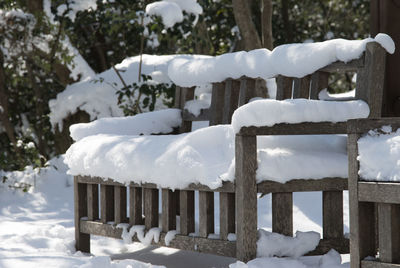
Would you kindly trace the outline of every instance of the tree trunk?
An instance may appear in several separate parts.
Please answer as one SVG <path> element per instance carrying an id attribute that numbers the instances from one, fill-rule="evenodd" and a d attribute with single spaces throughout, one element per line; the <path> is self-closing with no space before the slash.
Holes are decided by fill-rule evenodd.
<path id="1" fill-rule="evenodd" d="M 251 12 L 248 0 L 232 0 L 234 17 L 237 24 L 239 28 L 241 36 L 244 41 L 245 50 L 250 50 L 260 48 L 262 47 L 260 38 L 257 31 L 255 26 L 252 20 Z"/>
<path id="2" fill-rule="evenodd" d="M 286 38 L 288 43 L 292 43 L 293 42 L 293 38 L 292 27 L 290 23 L 288 11 L 289 9 L 289 5 L 288 0 L 282 0 L 281 14 L 282 14 L 283 21 L 285 34 L 286 34 Z"/>
<path id="3" fill-rule="evenodd" d="M 261 3 L 261 20 L 262 40 L 262 46 L 270 50 L 274 49 L 273 48 L 272 24 L 272 0 L 262 0 Z"/>

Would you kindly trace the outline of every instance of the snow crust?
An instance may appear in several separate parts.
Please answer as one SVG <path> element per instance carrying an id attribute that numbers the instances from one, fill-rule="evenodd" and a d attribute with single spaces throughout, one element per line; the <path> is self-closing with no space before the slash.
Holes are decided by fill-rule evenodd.
<path id="1" fill-rule="evenodd" d="M 80 82 L 68 85 L 64 91 L 58 94 L 56 98 L 49 101 L 50 113 L 50 121 L 53 127 L 58 126 L 60 130 L 62 129 L 63 119 L 79 110 L 87 112 L 92 120 L 105 117 L 114 117 L 123 116 L 123 111 L 118 107 L 116 91 L 124 86 L 115 71 L 111 68 L 93 77 L 91 76 Z M 205 57 L 200 55 L 166 55 L 162 56 L 150 55 L 143 55 L 142 70 L 142 74 L 151 75 L 153 80 L 160 83 L 169 83 L 171 82 L 167 74 L 168 63 L 175 58 L 184 58 L 191 59 Z M 134 56 L 126 59 L 115 66 L 119 71 L 124 80 L 127 84 L 138 83 L 139 64 L 140 56 Z M 155 110 L 167 108 L 163 103 L 163 95 L 156 102 Z"/>
<path id="2" fill-rule="evenodd" d="M 277 233 L 273 233 L 260 229 L 259 232 L 259 238 L 257 242 L 257 257 L 292 257 L 297 258 L 313 250 L 318 246 L 320 239 L 320 234 L 316 232 L 296 232 L 295 237 L 290 237 Z"/>
<path id="3" fill-rule="evenodd" d="M 123 135 L 109 135 L 101 134 L 89 136 L 79 140 L 70 147 L 65 156 L 65 162 L 69 167 L 69 174 L 96 176 L 113 179 L 126 184 L 132 181 L 154 183 L 161 187 L 175 189 L 185 188 L 191 183 L 200 183 L 211 188 L 216 188 L 222 185 L 222 181 L 233 181 L 235 168 L 234 157 L 234 131 L 230 125 L 219 125 L 200 129 L 188 133 L 177 135 L 145 136 Z M 272 180 L 283 182 L 296 178 L 313 178 L 317 179 L 329 176 L 336 177 L 347 177 L 346 137 L 337 135 L 324 135 L 320 136 L 298 136 L 294 137 L 280 136 L 269 136 L 259 137 L 258 164 L 257 181 Z M 285 167 L 294 166 L 290 170 Z"/>
<path id="4" fill-rule="evenodd" d="M 299 78 L 312 73 L 325 66 L 337 61 L 348 62 L 361 56 L 365 50 L 367 42 L 379 42 L 389 53 L 393 54 L 395 49 L 393 40 L 386 34 L 380 33 L 374 38 L 368 38 L 361 40 L 332 39 L 323 42 L 281 45 L 271 51 L 267 49 L 259 49 L 246 52 L 242 51 L 233 53 L 229 53 L 214 57 L 205 59 L 187 60 L 189 59 L 175 59 L 169 66 L 168 73 L 172 81 L 179 86 L 193 86 L 207 83 L 220 82 L 228 78 L 232 78 L 236 79 L 242 76 L 267 79 L 280 75 Z"/>
<path id="5" fill-rule="evenodd" d="M 357 158 L 360 164 L 359 176 L 362 180 L 373 181 L 387 181 L 400 182 L 400 129 L 394 132 L 392 132 L 391 126 L 386 126 L 378 130 L 373 130 L 358 140 L 359 156 Z"/>
<path id="6" fill-rule="evenodd" d="M 171 133 L 173 129 L 180 126 L 182 122 L 181 115 L 181 110 L 177 109 L 166 109 L 164 110 L 138 114 L 134 116 L 107 118 L 102 118 L 89 123 L 81 123 L 72 125 L 70 128 L 71 137 L 76 141 L 80 140 L 85 137 L 93 135 L 102 134 L 134 135 L 146 135 L 164 133 Z"/>
<path id="7" fill-rule="evenodd" d="M 250 126 L 271 126 L 280 123 L 322 122 L 343 122 L 351 119 L 368 117 L 369 113 L 369 108 L 367 104 L 361 100 L 341 102 L 298 99 L 290 99 L 281 101 L 268 99 L 251 102 L 238 108 L 234 113 L 232 117 L 232 124 L 235 134 L 239 132 L 241 127 Z"/>

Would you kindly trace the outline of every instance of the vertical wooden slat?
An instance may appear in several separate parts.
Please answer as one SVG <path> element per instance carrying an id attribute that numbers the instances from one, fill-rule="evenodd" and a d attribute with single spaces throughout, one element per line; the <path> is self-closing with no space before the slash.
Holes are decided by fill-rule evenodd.
<path id="1" fill-rule="evenodd" d="M 277 87 L 277 91 L 276 98 L 278 100 L 291 99 L 292 95 L 293 78 L 282 76 L 281 75 L 276 78 Z"/>
<path id="2" fill-rule="evenodd" d="M 192 88 L 181 88 L 180 99 L 179 107 L 176 108 L 184 109 L 185 103 L 190 100 L 192 100 L 194 99 L 194 95 L 195 87 L 190 87 Z M 192 122 L 190 121 L 183 121 L 181 126 L 179 130 L 180 133 L 183 133 L 190 132 L 192 127 Z"/>
<path id="3" fill-rule="evenodd" d="M 272 193 L 272 231 L 278 233 L 288 236 L 293 236 L 293 197 L 292 193 Z"/>
<path id="4" fill-rule="evenodd" d="M 182 88 L 180 86 L 176 86 L 175 91 L 175 98 L 174 107 L 179 109 L 183 107 L 180 107 L 181 99 L 182 95 L 181 97 Z"/>
<path id="5" fill-rule="evenodd" d="M 323 72 L 316 72 L 312 74 L 311 78 L 311 82 L 310 99 L 313 99 L 318 100 L 320 91 L 328 87 L 328 85 L 329 73 Z"/>
<path id="6" fill-rule="evenodd" d="M 310 80 L 310 76 L 306 76 L 302 78 L 296 78 L 294 79 L 293 94 L 293 99 L 299 98 L 303 98 L 307 99 L 309 98 Z"/>
<path id="7" fill-rule="evenodd" d="M 236 248 L 237 259 L 246 262 L 256 257 L 257 228 L 257 189 L 256 180 L 257 158 L 256 147 L 257 149 L 256 136 L 246 136 L 236 135 L 235 144 L 235 156 L 236 162 L 235 169 L 236 199 L 235 197 L 236 215 L 236 233 L 237 237 Z"/>
<path id="8" fill-rule="evenodd" d="M 261 78 L 256 78 L 255 81 L 255 89 L 253 98 L 254 97 L 266 98 L 269 96 L 268 91 L 265 80 Z"/>
<path id="9" fill-rule="evenodd" d="M 174 200 L 175 195 L 174 194 L 171 190 L 167 189 L 162 189 L 162 231 L 165 232 L 176 229 L 176 204 Z"/>
<path id="10" fill-rule="evenodd" d="M 225 124 L 230 124 L 233 113 L 238 106 L 239 96 L 240 86 L 240 82 L 237 80 L 227 79 L 225 83 L 225 92 L 224 101 L 223 118 L 222 123 Z"/>
<path id="11" fill-rule="evenodd" d="M 114 220 L 116 224 L 124 222 L 126 222 L 127 216 L 126 214 L 127 210 L 127 188 L 124 186 L 115 186 L 114 189 L 114 195 L 115 199 L 114 204 L 114 212 L 115 212 L 114 216 L 115 220 Z"/>
<path id="12" fill-rule="evenodd" d="M 158 210 L 159 200 L 158 189 L 152 189 L 144 188 L 144 192 L 145 192 L 144 196 L 145 198 L 144 202 L 145 218 L 145 226 L 147 230 L 148 230 L 154 227 L 158 227 L 159 214 Z"/>
<path id="13" fill-rule="evenodd" d="M 227 193 L 221 192 L 220 195 L 220 212 L 219 210 L 220 216 L 220 238 L 223 240 L 227 240 L 228 234 L 230 233 L 234 233 L 235 231 L 235 194 L 233 193 Z"/>
<path id="14" fill-rule="evenodd" d="M 88 216 L 88 220 L 95 220 L 99 219 L 99 208 L 98 189 L 98 184 L 87 184 L 87 196 Z"/>
<path id="15" fill-rule="evenodd" d="M 343 191 L 324 191 L 323 194 L 323 239 L 338 239 L 343 238 Z"/>
<path id="16" fill-rule="evenodd" d="M 182 235 L 187 235 L 191 233 L 195 232 L 195 208 L 194 195 L 194 191 L 189 191 L 181 190 L 180 193 L 180 231 Z"/>
<path id="17" fill-rule="evenodd" d="M 130 225 L 142 225 L 144 221 L 142 216 L 143 212 L 142 205 L 142 189 L 143 188 L 130 186 L 129 188 L 130 192 L 129 197 L 130 201 Z"/>
<path id="18" fill-rule="evenodd" d="M 400 263 L 400 206 L 396 204 L 390 204 L 378 203 L 378 226 L 379 232 L 379 258 L 382 262 L 391 263 Z"/>
<path id="19" fill-rule="evenodd" d="M 213 83 L 212 86 L 212 96 L 210 109 L 211 109 L 210 115 L 211 115 L 210 121 L 209 125 L 211 126 L 214 125 L 221 124 L 223 119 L 224 102 L 225 88 L 225 82 L 220 82 L 222 83 Z"/>
<path id="20" fill-rule="evenodd" d="M 214 193 L 212 192 L 199 191 L 199 236 L 202 237 L 208 237 L 208 234 L 213 233 L 214 233 Z"/>
<path id="21" fill-rule="evenodd" d="M 240 79 L 239 101 L 239 106 L 241 106 L 249 102 L 249 100 L 255 96 L 255 79 L 246 77 Z"/>
<path id="22" fill-rule="evenodd" d="M 369 106 L 370 110 L 369 118 L 377 118 L 381 116 L 382 112 L 383 93 L 386 57 L 386 52 L 377 42 L 372 42 L 367 44 L 365 52 L 365 61 L 364 68 L 359 69 L 357 73 L 356 92 L 356 98 L 361 99 L 367 102 Z"/>
<path id="23" fill-rule="evenodd" d="M 100 195 L 101 201 L 101 221 L 104 223 L 115 220 L 114 219 L 114 186 L 106 185 L 102 184 L 100 189 L 101 193 Z"/>
<path id="24" fill-rule="evenodd" d="M 78 176 L 74 176 L 74 211 L 75 233 L 75 244 L 76 250 L 84 252 L 90 253 L 90 234 L 85 234 L 80 232 L 80 218 L 87 216 L 87 186 L 84 184 L 78 183 Z"/>
<path id="25" fill-rule="evenodd" d="M 361 260 L 368 256 L 374 256 L 376 247 L 375 240 L 375 209 L 373 203 L 361 202 L 358 201 L 358 176 L 359 164 L 357 160 L 358 154 L 358 148 L 357 141 L 360 136 L 359 134 L 350 133 L 348 136 L 348 142 L 347 146 L 348 150 L 349 168 L 349 196 L 350 218 L 350 252 L 351 268 L 359 268 Z"/>

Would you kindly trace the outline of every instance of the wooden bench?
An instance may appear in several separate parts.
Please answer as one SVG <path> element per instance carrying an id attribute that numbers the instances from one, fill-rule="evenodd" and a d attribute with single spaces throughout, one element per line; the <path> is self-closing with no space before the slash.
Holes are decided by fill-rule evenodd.
<path id="1" fill-rule="evenodd" d="M 383 126 L 391 125 L 393 132 L 400 128 L 400 118 L 386 118 L 384 119 L 378 119 L 350 120 L 348 127 L 349 183 L 350 223 L 350 231 L 351 239 L 350 243 L 351 263 L 352 268 L 366 267 L 371 268 L 388 267 L 400 267 L 400 183 L 392 182 L 380 182 L 362 181 L 359 175 L 359 163 L 357 159 L 358 153 L 358 146 L 357 142 L 361 135 L 365 134 L 370 130 L 379 129 Z M 379 254 L 379 259 L 375 260 L 365 260 L 366 256 L 375 257 Z"/>
<path id="2" fill-rule="evenodd" d="M 256 257 L 257 227 L 257 193 L 272 193 L 273 231 L 292 236 L 292 193 L 300 191 L 323 191 L 323 220 L 324 237 L 314 254 L 326 253 L 331 247 L 343 252 L 348 252 L 348 241 L 343 237 L 342 192 L 347 189 L 347 179 L 329 178 L 318 180 L 297 180 L 282 184 L 269 181 L 256 184 L 255 174 L 257 166 L 256 135 L 346 134 L 346 123 L 324 123 L 282 124 L 271 127 L 243 127 L 236 137 L 236 183 L 227 182 L 217 189 L 212 190 L 204 185 L 192 185 L 175 193 L 168 189 L 161 189 L 162 207 L 161 211 L 162 229 L 160 242 L 154 244 L 165 246 L 164 239 L 167 231 L 176 229 L 176 213 L 180 214 L 180 234 L 168 245 L 176 248 L 235 257 L 244 262 Z M 114 228 L 116 224 L 123 222 L 133 225 L 144 224 L 147 230 L 153 227 L 158 227 L 159 209 L 159 191 L 154 184 L 136 184 L 124 185 L 102 178 L 75 176 L 75 234 L 77 250 L 90 252 L 90 234 L 121 238 L 122 229 Z M 338 62 L 331 64 L 304 78 L 277 77 L 277 99 L 298 98 L 306 98 L 317 99 L 320 91 L 327 87 L 329 75 L 333 73 L 352 71 L 357 73 L 357 84 L 356 99 L 362 99 L 368 103 L 371 111 L 370 116 L 377 117 L 381 116 L 384 67 L 386 51 L 377 43 L 368 43 L 366 52 L 361 58 L 348 63 Z M 184 120 L 180 132 L 190 131 L 192 121 L 209 119 L 212 125 L 230 122 L 233 110 L 261 92 L 256 80 L 245 77 L 239 80 L 228 79 L 221 83 L 213 84 L 212 104 L 209 110 L 204 110 L 197 118 L 186 112 L 182 113 Z M 219 239 L 211 239 L 208 235 L 214 233 L 214 192 L 219 193 L 220 209 L 219 213 L 220 227 Z M 193 88 L 176 88 L 176 107 L 183 108 L 186 101 L 193 98 Z M 195 237 L 188 235 L 195 231 L 195 191 L 198 191 L 199 203 L 199 234 Z M 236 241 L 228 240 L 228 233 L 236 233 Z M 129 202 L 129 218 L 126 210 Z M 98 197 L 100 187 L 100 203 Z M 126 199 L 129 190 L 129 200 Z"/>
<path id="3" fill-rule="evenodd" d="M 290 236 L 293 236 L 293 192 L 323 191 L 322 215 L 323 225 L 323 237 L 313 254 L 324 254 L 332 248 L 342 253 L 349 253 L 349 243 L 343 233 L 343 191 L 348 189 L 347 179 L 339 178 L 328 178 L 316 180 L 310 180 L 306 178 L 298 180 L 293 180 L 283 184 L 271 181 L 256 183 L 257 155 L 257 136 L 266 135 L 302 135 L 347 134 L 347 122 L 320 122 L 316 123 L 306 122 L 308 123 L 290 124 L 283 123 L 268 127 L 242 127 L 236 137 L 236 179 L 235 183 L 236 189 L 237 259 L 248 260 L 256 258 L 257 225 L 257 193 L 267 194 L 272 192 L 272 231 Z M 339 62 L 323 68 L 311 75 L 300 79 L 282 76 L 277 78 L 277 99 L 304 98 L 317 99 L 320 91 L 328 86 L 328 78 L 330 74 L 340 72 L 357 71 L 357 77 L 355 99 L 364 100 L 370 107 L 370 118 L 381 117 L 385 60 L 386 51 L 377 43 L 368 43 L 363 57 L 346 64 Z"/>

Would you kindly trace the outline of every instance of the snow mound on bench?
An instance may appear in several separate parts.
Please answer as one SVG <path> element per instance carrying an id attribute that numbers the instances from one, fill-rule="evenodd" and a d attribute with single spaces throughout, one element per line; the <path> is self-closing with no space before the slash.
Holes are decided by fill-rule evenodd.
<path id="1" fill-rule="evenodd" d="M 250 126 L 272 126 L 279 123 L 291 123 L 314 122 L 343 122 L 352 119 L 369 117 L 369 108 L 367 104 L 361 100 L 340 102 L 299 99 L 290 99 L 281 101 L 268 99 L 251 102 L 238 108 L 234 113 L 232 119 L 232 123 L 235 133 L 239 132 L 241 127 Z"/>
<path id="2" fill-rule="evenodd" d="M 287 44 L 279 46 L 271 51 L 267 49 L 258 49 L 247 52 L 243 51 L 233 53 L 229 53 L 210 58 L 196 59 L 176 59 L 171 62 L 168 68 L 168 74 L 170 78 L 176 85 L 188 87 L 207 83 L 220 82 L 228 78 L 232 78 L 236 79 L 242 76 L 247 76 L 253 78 L 262 78 L 266 79 L 281 75 L 300 78 L 312 73 L 336 61 L 348 62 L 355 59 L 359 58 L 366 49 L 366 44 L 370 42 L 376 42 L 382 45 L 389 53 L 393 54 L 395 49 L 394 41 L 386 34 L 380 33 L 374 38 L 368 38 L 361 40 L 356 40 L 334 39 L 322 42 L 294 44 Z"/>
<path id="3" fill-rule="evenodd" d="M 360 167 L 359 174 L 362 180 L 373 181 L 391 181 L 400 182 L 400 128 L 396 132 L 392 132 L 392 128 L 390 126 L 386 126 L 379 131 L 371 131 L 365 136 L 360 138 L 358 141 L 359 154 L 358 159 L 360 163 Z"/>
<path id="4" fill-rule="evenodd" d="M 102 134 L 134 135 L 146 135 L 164 133 L 169 133 L 173 131 L 173 129 L 180 126 L 182 122 L 181 114 L 181 110 L 177 109 L 164 109 L 166 110 L 143 113 L 134 116 L 107 118 L 102 118 L 89 123 L 83 123 L 75 124 L 70 127 L 70 134 L 74 141 L 78 141 L 85 137 L 93 135 Z"/>
<path id="5" fill-rule="evenodd" d="M 221 186 L 223 181 L 234 181 L 234 144 L 235 136 L 231 125 L 220 125 L 199 129 L 193 132 L 177 135 L 143 136 L 113 135 L 100 134 L 86 137 L 73 144 L 66 153 L 65 162 L 69 167 L 68 173 L 72 175 L 78 175 L 97 176 L 105 179 L 109 178 L 125 184 L 132 182 L 141 183 L 154 183 L 163 188 L 180 189 L 187 187 L 190 183 L 200 183 L 213 189 Z M 347 177 L 346 136 L 323 135 L 315 136 L 284 137 L 259 137 L 259 145 L 271 150 L 286 150 L 286 154 L 275 154 L 270 157 L 279 158 L 283 166 L 274 166 L 267 171 L 257 171 L 257 181 L 275 179 L 273 180 L 284 182 L 291 179 L 285 171 L 287 166 L 296 166 L 296 178 L 321 178 L 321 173 L 328 177 Z M 305 160 L 304 166 L 295 165 L 305 148 L 310 156 L 315 152 L 319 152 L 320 159 L 327 157 L 324 153 L 329 155 L 332 151 L 335 155 L 329 159 L 341 163 L 342 166 L 315 159 L 307 162 L 308 158 L 303 156 Z M 263 162 L 262 150 L 259 150 L 259 167 L 268 164 Z M 315 174 L 309 170 L 316 170 Z M 275 174 L 273 178 L 268 174 Z"/>

